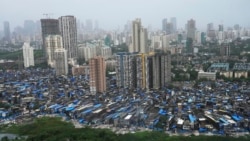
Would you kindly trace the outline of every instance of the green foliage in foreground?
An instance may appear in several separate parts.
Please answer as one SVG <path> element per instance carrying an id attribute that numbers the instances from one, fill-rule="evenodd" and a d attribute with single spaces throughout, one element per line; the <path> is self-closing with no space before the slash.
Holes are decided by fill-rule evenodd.
<path id="1" fill-rule="evenodd" d="M 33 123 L 20 126 L 14 126 L 10 127 L 5 130 L 6 132 L 13 133 L 29 137 L 25 141 L 212 141 L 232 141 L 236 140 L 245 141 L 249 140 L 249 137 L 231 138 L 233 137 L 210 136 L 193 136 L 189 137 L 179 136 L 171 136 L 171 137 L 166 134 L 159 132 L 140 132 L 133 134 L 128 134 L 120 135 L 122 134 L 117 134 L 107 129 L 94 129 L 86 127 L 87 128 L 76 129 L 72 124 L 68 122 L 64 122 L 59 118 L 38 118 Z M 18 141 L 23 140 L 22 138 Z"/>

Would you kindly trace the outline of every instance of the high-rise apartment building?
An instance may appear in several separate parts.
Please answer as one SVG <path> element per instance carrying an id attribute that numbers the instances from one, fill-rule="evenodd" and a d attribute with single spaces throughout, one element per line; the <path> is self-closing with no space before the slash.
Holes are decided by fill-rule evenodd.
<path id="1" fill-rule="evenodd" d="M 63 39 L 63 46 L 68 52 L 68 59 L 72 59 L 77 57 L 77 31 L 76 18 L 73 16 L 63 16 L 61 17 L 60 17 L 58 21 L 59 21 L 59 30 L 61 35 Z"/>
<path id="2" fill-rule="evenodd" d="M 55 50 L 54 57 L 54 61 L 56 73 L 56 75 L 67 75 L 68 73 L 68 61 L 67 54 L 67 50 L 66 50 L 63 48 L 58 48 Z"/>
<path id="3" fill-rule="evenodd" d="M 147 29 L 142 27 L 141 24 L 141 19 L 137 19 L 132 22 L 132 44 L 129 49 L 129 52 L 136 52 L 145 53 L 149 51 L 148 43 L 146 42 L 148 42 Z"/>
<path id="4" fill-rule="evenodd" d="M 55 57 L 54 58 L 55 50 L 58 49 L 63 48 L 62 39 L 61 35 L 48 35 L 45 39 L 45 46 L 47 54 L 47 61 L 48 65 L 51 65 L 49 66 L 54 67 L 54 63 Z"/>
<path id="5" fill-rule="evenodd" d="M 33 47 L 30 47 L 30 44 L 27 42 L 26 41 L 23 45 L 23 52 L 24 66 L 26 68 L 32 66 L 34 66 L 34 56 Z"/>
<path id="6" fill-rule="evenodd" d="M 45 38 L 49 35 L 58 35 L 60 34 L 59 29 L 59 24 L 57 19 L 43 19 L 39 20 L 41 21 L 42 37 L 43 43 L 43 48 L 44 52 L 46 55 L 47 57 L 45 42 Z"/>
<path id="7" fill-rule="evenodd" d="M 119 53 L 117 53 L 115 57 L 116 61 L 117 64 L 115 69 L 116 73 L 116 79 L 117 85 L 118 87 L 129 88 L 136 88 L 136 58 L 137 54 L 133 53 L 121 52 Z"/>
<path id="8" fill-rule="evenodd" d="M 4 41 L 7 41 L 5 42 L 10 43 L 11 39 L 10 30 L 10 25 L 8 21 L 5 21 L 4 24 Z"/>
<path id="9" fill-rule="evenodd" d="M 195 36 L 196 26 L 195 20 L 192 19 L 188 21 L 186 27 L 187 25 L 187 38 L 192 38 L 193 42 L 195 40 Z"/>
<path id="10" fill-rule="evenodd" d="M 146 64 L 147 71 L 146 88 L 149 89 L 154 88 L 152 89 L 157 89 L 165 87 L 170 81 L 171 83 L 171 58 L 170 53 L 156 53 L 148 56 L 146 61 L 147 65 Z"/>
<path id="11" fill-rule="evenodd" d="M 106 69 L 105 62 L 103 57 L 97 56 L 98 57 L 91 58 L 89 62 L 90 70 L 90 90 L 92 94 L 93 92 L 93 94 L 97 92 L 99 92 L 101 93 L 106 91 Z"/>

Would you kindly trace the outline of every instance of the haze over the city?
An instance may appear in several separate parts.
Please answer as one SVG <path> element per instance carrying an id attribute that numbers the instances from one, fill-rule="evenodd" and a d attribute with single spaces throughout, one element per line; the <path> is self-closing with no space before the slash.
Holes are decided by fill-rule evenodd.
<path id="1" fill-rule="evenodd" d="M 130 20 L 130 21 L 136 18 L 141 18 L 144 26 L 146 27 L 150 25 L 155 29 L 160 29 L 162 19 L 164 18 L 177 17 L 177 28 L 183 28 L 189 19 L 193 18 L 195 20 L 198 29 L 205 30 L 207 24 L 212 22 L 216 25 L 223 24 L 226 26 L 233 26 L 234 24 L 238 24 L 243 27 L 250 27 L 250 19 L 249 11 L 250 0 L 66 0 L 17 0 L 2 0 L 0 11 L 0 22 L 9 21 L 11 29 L 18 25 L 23 26 L 24 20 L 32 20 L 36 21 L 47 17 L 43 15 L 49 13 L 51 18 L 57 18 L 64 15 L 74 15 L 79 20 L 83 22 L 87 19 L 98 20 L 100 28 L 107 29 L 123 29 L 125 23 Z M 0 31 L 4 26 L 0 23 Z"/>

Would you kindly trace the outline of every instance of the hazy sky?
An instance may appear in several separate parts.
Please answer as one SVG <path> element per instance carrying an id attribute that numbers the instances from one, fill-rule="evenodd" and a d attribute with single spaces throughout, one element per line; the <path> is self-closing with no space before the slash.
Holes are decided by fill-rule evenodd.
<path id="1" fill-rule="evenodd" d="M 227 26 L 232 26 L 237 23 L 241 26 L 250 27 L 250 0 L 0 0 L 0 31 L 3 27 L 3 21 L 9 21 L 12 30 L 14 26 L 23 25 L 23 21 L 28 19 L 33 20 L 38 20 L 45 17 L 43 13 L 53 13 L 52 18 L 57 18 L 64 15 L 74 15 L 78 20 L 85 21 L 86 19 L 99 20 L 99 27 L 106 29 L 116 29 L 119 27 L 123 30 L 124 25 L 128 20 L 132 20 L 138 17 L 142 19 L 142 24 L 146 27 L 151 24 L 154 29 L 161 28 L 162 19 L 164 18 L 177 17 L 177 28 L 183 28 L 187 21 L 192 18 L 196 20 L 196 26 L 200 29 L 205 29 L 207 24 L 208 23 L 213 22 L 216 29 L 218 24 L 222 23 Z"/>

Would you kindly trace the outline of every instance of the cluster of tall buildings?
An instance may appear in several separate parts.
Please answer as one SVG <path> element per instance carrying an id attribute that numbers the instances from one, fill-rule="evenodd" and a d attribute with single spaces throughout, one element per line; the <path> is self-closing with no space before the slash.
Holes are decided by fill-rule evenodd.
<path id="1" fill-rule="evenodd" d="M 145 89 L 156 89 L 161 88 L 167 85 L 171 80 L 171 59 L 170 55 L 167 51 L 155 52 L 154 50 L 150 50 L 148 40 L 148 34 L 147 29 L 142 27 L 140 19 L 137 19 L 132 22 L 132 42 L 129 49 L 129 52 L 121 52 L 116 54 L 115 57 L 117 64 L 115 68 L 117 85 L 118 87 L 134 89 L 138 88 Z"/>
<path id="2" fill-rule="evenodd" d="M 82 44 L 78 45 L 78 58 L 83 59 L 86 61 L 87 61 L 92 58 L 97 56 L 101 56 L 105 58 L 103 59 L 107 59 L 112 57 L 112 52 L 111 47 L 107 46 L 101 41 L 92 41 L 94 42 L 89 42 Z"/>
<path id="3" fill-rule="evenodd" d="M 67 74 L 68 72 L 68 63 L 74 65 L 76 61 L 77 55 L 77 33 L 76 18 L 73 16 L 62 16 L 57 19 L 41 19 L 42 34 L 43 44 L 43 50 L 44 50 L 47 61 L 50 66 L 56 69 L 56 74 L 59 75 Z"/>
<path id="4" fill-rule="evenodd" d="M 177 21 L 175 17 L 171 17 L 169 23 L 168 20 L 167 18 L 164 18 L 162 21 L 162 31 L 166 33 L 167 34 L 169 34 L 176 33 L 177 29 Z"/>

